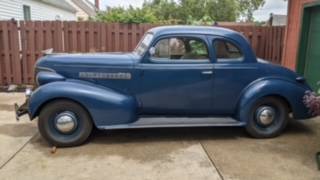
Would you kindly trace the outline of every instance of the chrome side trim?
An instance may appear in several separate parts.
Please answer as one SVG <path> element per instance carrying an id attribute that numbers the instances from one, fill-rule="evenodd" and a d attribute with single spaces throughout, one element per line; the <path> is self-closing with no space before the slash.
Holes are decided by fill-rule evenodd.
<path id="1" fill-rule="evenodd" d="M 50 72 L 54 72 L 56 71 L 50 68 L 38 66 L 36 66 L 35 69 L 35 74 L 42 71 Z"/>

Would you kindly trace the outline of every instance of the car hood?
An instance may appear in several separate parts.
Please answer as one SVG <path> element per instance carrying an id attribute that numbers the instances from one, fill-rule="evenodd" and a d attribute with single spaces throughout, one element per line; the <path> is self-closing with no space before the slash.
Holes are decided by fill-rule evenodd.
<path id="1" fill-rule="evenodd" d="M 132 66 L 134 62 L 138 59 L 137 56 L 131 53 L 92 53 L 90 54 L 50 54 L 43 57 L 37 62 L 36 67 L 44 67 L 49 68 L 54 70 L 59 67 L 68 67 L 70 68 L 83 66 L 92 67 L 121 66 Z"/>

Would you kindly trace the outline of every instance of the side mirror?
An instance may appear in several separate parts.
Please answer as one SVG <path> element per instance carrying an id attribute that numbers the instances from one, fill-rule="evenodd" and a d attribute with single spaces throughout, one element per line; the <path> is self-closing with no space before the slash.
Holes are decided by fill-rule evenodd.
<path id="1" fill-rule="evenodd" d="M 149 50 L 150 57 L 151 55 L 152 57 L 155 53 L 155 47 L 151 47 Z"/>

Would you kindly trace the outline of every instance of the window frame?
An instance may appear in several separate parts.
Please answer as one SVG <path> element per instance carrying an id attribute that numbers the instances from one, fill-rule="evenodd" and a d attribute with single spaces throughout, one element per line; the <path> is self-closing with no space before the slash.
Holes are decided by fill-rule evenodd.
<path id="1" fill-rule="evenodd" d="M 136 46 L 132 52 L 135 54 L 136 54 L 141 57 L 144 57 L 147 53 L 148 55 L 147 51 L 148 52 L 153 42 L 155 37 L 154 33 L 150 32 L 146 32 L 141 38 Z M 137 51 L 138 47 L 140 46 L 147 35 L 150 35 L 148 34 L 152 35 L 151 42 L 150 42 L 148 46 L 147 44 L 145 51 L 143 53 L 139 54 Z"/>
<path id="2" fill-rule="evenodd" d="M 210 39 L 211 43 L 211 45 L 213 53 L 213 57 L 214 63 L 222 64 L 229 63 L 242 63 L 246 61 L 245 58 L 246 60 L 246 54 L 245 54 L 243 49 L 240 45 L 240 44 L 233 40 L 223 37 L 214 37 Z M 215 42 L 218 41 L 225 41 L 236 47 L 238 50 L 239 48 L 239 50 L 242 55 L 242 60 L 238 61 L 240 60 L 232 60 L 230 57 L 230 60 L 226 61 L 221 61 L 219 62 L 217 57 L 216 55 Z"/>
<path id="3" fill-rule="evenodd" d="M 28 21 L 32 20 L 31 17 L 31 7 L 29 5 L 23 4 L 23 15 L 24 21 Z"/>
<path id="4" fill-rule="evenodd" d="M 155 58 L 149 55 L 151 54 L 147 53 L 146 52 L 145 58 L 143 58 L 148 60 L 146 62 L 150 63 L 174 64 L 211 64 L 212 62 L 212 58 L 209 47 L 210 47 L 210 45 L 205 35 L 193 34 L 192 35 L 188 34 L 171 34 L 169 35 L 164 35 L 156 37 L 149 47 L 147 52 L 148 52 L 150 48 L 155 47 L 156 44 L 160 41 L 164 39 L 177 38 L 190 38 L 202 41 L 205 45 L 208 53 L 208 58 L 206 59 L 193 59 L 175 60 L 167 59 L 169 60 L 164 60 L 160 58 Z"/>

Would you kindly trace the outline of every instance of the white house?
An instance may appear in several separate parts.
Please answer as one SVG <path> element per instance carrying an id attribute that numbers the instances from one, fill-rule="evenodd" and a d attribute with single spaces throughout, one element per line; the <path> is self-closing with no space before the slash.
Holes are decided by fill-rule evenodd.
<path id="1" fill-rule="evenodd" d="M 271 12 L 270 17 L 267 23 L 269 24 L 267 25 L 274 26 L 286 26 L 287 22 L 287 15 L 274 14 L 272 13 Z"/>
<path id="2" fill-rule="evenodd" d="M 10 19 L 21 20 L 77 20 L 76 14 L 77 10 L 64 0 L 0 0 L 0 20 L 6 20 Z"/>
<path id="3" fill-rule="evenodd" d="M 71 6 L 75 8 L 77 12 L 76 11 L 76 16 L 78 20 L 88 20 L 89 18 L 90 17 L 95 16 L 97 11 L 99 10 L 99 1 L 96 0 L 94 4 L 87 0 L 66 0 Z"/>

